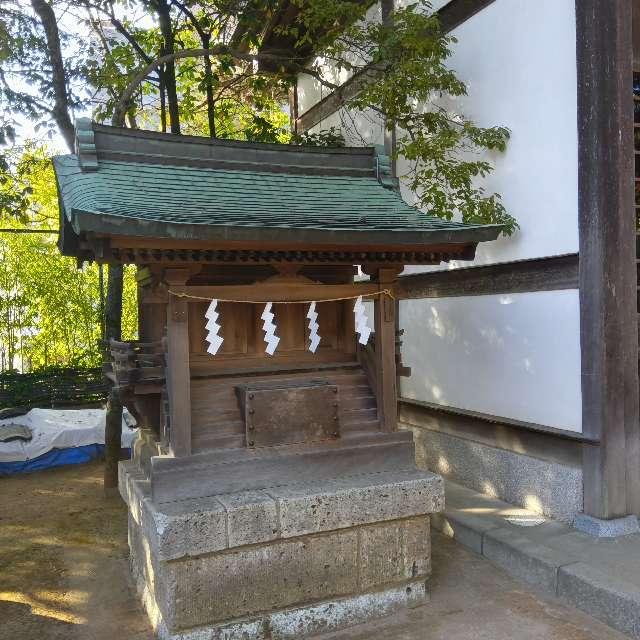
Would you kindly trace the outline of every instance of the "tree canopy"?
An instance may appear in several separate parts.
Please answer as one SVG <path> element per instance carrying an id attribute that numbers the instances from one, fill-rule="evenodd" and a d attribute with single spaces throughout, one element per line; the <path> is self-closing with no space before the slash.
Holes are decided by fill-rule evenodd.
<path id="1" fill-rule="evenodd" d="M 25 230 L 36 226 L 54 230 L 56 205 L 54 181 L 43 144 L 23 143 L 28 122 L 37 135 L 58 136 L 72 152 L 75 116 L 90 114 L 95 120 L 124 126 L 214 137 L 297 144 L 344 145 L 341 132 L 316 130 L 300 134 L 291 131 L 288 99 L 299 73 L 305 73 L 329 91 L 337 88 L 336 76 L 358 76 L 361 89 L 343 105 L 348 111 L 372 113 L 396 138 L 395 155 L 407 160 L 410 168 L 402 178 L 415 193 L 421 208 L 447 219 L 457 216 L 470 223 L 501 223 L 507 235 L 517 230 L 517 222 L 505 210 L 498 194 L 484 192 L 483 180 L 492 170 L 491 155 L 505 150 L 509 136 L 507 128 L 475 124 L 456 108 L 456 99 L 467 94 L 466 86 L 447 65 L 456 39 L 442 32 L 438 19 L 424 0 L 391 9 L 389 0 L 381 2 L 382 13 L 376 16 L 371 2 L 352 0 L 5 0 L 0 6 L 0 114 L 0 196 L 2 226 Z M 53 234 L 0 233 L 2 321 L 2 344 L 21 344 L 31 368 L 54 362 L 93 363 L 97 357 L 95 346 L 101 321 L 96 266 L 85 265 L 78 272 L 74 263 L 56 254 Z M 131 285 L 126 285 L 125 334 L 132 334 Z M 110 269 L 110 298 L 118 295 L 120 272 Z M 70 292 L 65 300 L 54 284 L 63 281 Z M 118 327 L 109 325 L 112 335 L 119 335 Z"/>
<path id="2" fill-rule="evenodd" d="M 4 211 L 0 216 L 0 270 L 0 370 L 16 368 L 24 371 L 59 366 L 75 366 L 94 367 L 100 365 L 100 306 L 99 273 L 97 265 L 85 265 L 79 270 L 74 260 L 62 256 L 56 247 L 58 220 L 56 185 L 47 149 L 28 145 L 8 153 L 8 169 L 0 172 L 0 199 L 5 194 L 20 193 L 21 211 Z M 123 333 L 130 338 L 136 335 L 136 302 L 134 273 L 130 269 L 125 278 L 125 290 L 123 316 Z"/>

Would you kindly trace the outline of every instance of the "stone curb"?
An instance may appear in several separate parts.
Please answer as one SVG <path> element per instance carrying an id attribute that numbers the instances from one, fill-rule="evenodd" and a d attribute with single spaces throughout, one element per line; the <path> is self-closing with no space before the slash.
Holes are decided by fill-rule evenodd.
<path id="1" fill-rule="evenodd" d="M 498 525 L 489 517 L 478 514 L 465 514 L 453 508 L 446 508 L 444 512 L 432 515 L 432 527 L 463 546 L 483 556 L 515 578 L 543 591 L 547 594 L 565 601 L 619 631 L 627 634 L 636 640 L 640 640 L 640 589 L 634 585 L 617 578 L 613 578 L 586 564 L 523 535 L 512 527 Z"/>
<path id="2" fill-rule="evenodd" d="M 635 638 L 640 638 L 640 590 L 636 586 L 619 579 L 613 579 L 585 563 L 580 562 L 561 568 L 558 573 L 558 581 L 557 592 L 558 596 L 614 628 Z"/>

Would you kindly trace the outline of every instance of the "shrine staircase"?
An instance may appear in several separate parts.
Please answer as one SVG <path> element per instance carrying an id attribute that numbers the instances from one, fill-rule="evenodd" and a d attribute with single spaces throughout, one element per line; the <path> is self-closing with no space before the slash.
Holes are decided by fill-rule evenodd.
<path id="1" fill-rule="evenodd" d="M 235 448 L 244 446 L 245 426 L 235 390 L 237 385 L 247 381 L 247 374 L 243 372 L 236 377 L 222 376 L 191 379 L 192 432 L 192 453 L 199 453 L 220 448 Z M 381 431 L 375 396 L 369 379 L 360 363 L 355 362 L 300 369 L 278 374 L 252 372 L 249 379 L 253 382 L 309 380 L 323 380 L 338 386 L 338 412 L 341 435 L 374 433 Z"/>

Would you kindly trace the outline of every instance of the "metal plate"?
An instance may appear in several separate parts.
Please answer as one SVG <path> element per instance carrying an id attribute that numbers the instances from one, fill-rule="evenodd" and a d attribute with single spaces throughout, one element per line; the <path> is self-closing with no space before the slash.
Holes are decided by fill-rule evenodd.
<path id="1" fill-rule="evenodd" d="M 322 381 L 297 382 L 268 387 L 247 385 L 238 390 L 240 397 L 244 397 L 244 401 L 247 447 L 273 446 L 296 443 L 315 442 L 336 438 L 340 436 L 338 410 L 338 387 Z"/>

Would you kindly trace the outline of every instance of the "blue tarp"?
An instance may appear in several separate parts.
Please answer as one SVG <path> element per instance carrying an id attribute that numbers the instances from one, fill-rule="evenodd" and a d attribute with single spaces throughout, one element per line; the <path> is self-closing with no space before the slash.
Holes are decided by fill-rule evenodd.
<path id="1" fill-rule="evenodd" d="M 29 473 L 60 466 L 85 463 L 100 457 L 104 454 L 105 444 L 92 444 L 76 447 L 61 449 L 54 449 L 42 455 L 32 459 L 24 461 L 20 461 L 0 462 L 0 477 L 5 476 L 9 476 L 22 473 Z"/>

